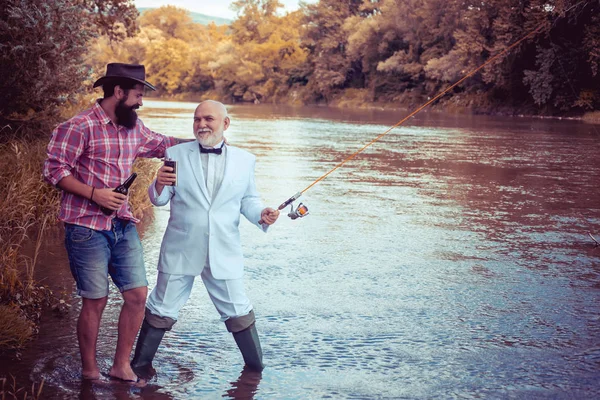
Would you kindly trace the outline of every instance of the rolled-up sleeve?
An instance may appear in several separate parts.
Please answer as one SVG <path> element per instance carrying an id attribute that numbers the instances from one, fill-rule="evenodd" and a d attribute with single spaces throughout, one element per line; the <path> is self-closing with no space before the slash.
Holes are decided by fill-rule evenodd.
<path id="1" fill-rule="evenodd" d="M 85 148 L 85 140 L 83 130 L 75 124 L 67 122 L 60 125 L 54 130 L 47 148 L 47 158 L 44 163 L 43 174 L 45 179 L 51 184 L 56 186 L 64 177 L 71 175 L 71 172 Z"/>
<path id="2" fill-rule="evenodd" d="M 151 158 L 160 158 L 164 157 L 166 149 L 177 144 L 178 144 L 178 139 L 174 137 L 162 135 L 149 129 L 140 120 L 140 132 L 144 142 L 138 152 L 138 157 Z"/>

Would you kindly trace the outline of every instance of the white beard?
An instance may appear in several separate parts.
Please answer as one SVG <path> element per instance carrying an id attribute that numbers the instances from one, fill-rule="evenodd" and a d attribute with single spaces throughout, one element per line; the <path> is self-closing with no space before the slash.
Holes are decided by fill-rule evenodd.
<path id="1" fill-rule="evenodd" d="M 201 129 L 193 133 L 197 140 L 203 147 L 213 147 L 220 143 L 223 139 L 222 132 L 213 132 L 207 129 Z M 199 134 L 201 132 L 209 132 L 207 133 Z"/>

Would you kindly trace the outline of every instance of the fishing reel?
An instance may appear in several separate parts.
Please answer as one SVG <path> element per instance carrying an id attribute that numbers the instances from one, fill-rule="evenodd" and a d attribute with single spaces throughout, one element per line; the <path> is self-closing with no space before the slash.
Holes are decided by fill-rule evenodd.
<path id="1" fill-rule="evenodd" d="M 293 204 L 290 204 L 290 211 L 287 215 L 293 220 L 304 217 L 309 214 L 309 212 L 307 206 L 300 202 L 295 210 Z"/>
<path id="2" fill-rule="evenodd" d="M 292 203 L 299 198 L 302 194 L 302 192 L 298 192 L 283 203 L 278 207 L 278 210 L 281 211 L 289 205 L 290 207 L 290 211 L 287 215 L 293 220 L 304 217 L 309 214 L 308 207 L 302 203 L 299 203 L 295 210 Z M 262 218 L 258 223 L 263 224 Z"/>
<path id="3" fill-rule="evenodd" d="M 307 206 L 302 203 L 299 203 L 295 210 L 292 203 L 299 198 L 302 194 L 302 192 L 298 192 L 283 203 L 278 207 L 278 210 L 281 210 L 290 205 L 290 211 L 287 216 L 293 220 L 304 217 L 304 216 L 308 215 L 309 211 Z"/>

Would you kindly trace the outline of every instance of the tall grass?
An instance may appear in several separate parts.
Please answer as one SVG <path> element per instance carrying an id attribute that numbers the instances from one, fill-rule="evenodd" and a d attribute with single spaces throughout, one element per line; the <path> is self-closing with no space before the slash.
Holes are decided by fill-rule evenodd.
<path id="1" fill-rule="evenodd" d="M 24 132 L 6 132 L 6 127 L 2 133 L 3 140 L 0 146 L 0 304 L 4 305 L 0 317 L 0 348 L 19 348 L 37 331 L 36 327 L 44 305 L 50 303 L 52 294 L 46 287 L 36 284 L 34 274 L 37 257 L 44 232 L 54 222 L 58 208 L 59 194 L 42 181 L 41 167 L 45 154 L 45 140 L 34 139 L 31 135 Z M 33 255 L 24 255 L 23 248 L 27 241 L 35 242 L 35 250 Z"/>
<path id="2" fill-rule="evenodd" d="M 41 395 L 44 383 L 43 379 L 36 389 L 36 383 L 32 383 L 31 390 L 31 394 L 26 390 L 18 385 L 16 379 L 13 375 L 11 381 L 6 378 L 0 378 L 0 395 L 2 400 L 7 399 L 14 399 L 33 400 L 42 399 Z"/>
<path id="3" fill-rule="evenodd" d="M 146 216 L 151 216 L 154 214 L 149 212 L 153 206 L 147 194 L 147 189 L 153 180 L 160 165 L 159 161 L 155 159 L 138 159 L 134 162 L 133 169 L 138 175 L 132 186 L 129 196 L 129 202 L 135 217 L 140 219 Z"/>

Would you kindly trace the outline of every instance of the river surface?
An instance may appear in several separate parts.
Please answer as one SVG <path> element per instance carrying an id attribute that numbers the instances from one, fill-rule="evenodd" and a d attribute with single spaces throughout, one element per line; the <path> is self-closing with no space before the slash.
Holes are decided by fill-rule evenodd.
<path id="1" fill-rule="evenodd" d="M 167 334 L 155 360 L 158 376 L 143 387 L 111 382 L 81 383 L 75 327 L 80 301 L 72 294 L 73 308 L 66 317 L 45 316 L 39 338 L 1 373 L 25 374 L 34 382 L 44 381 L 43 398 L 80 399 L 432 399 L 436 398 L 587 399 L 600 397 L 600 251 L 588 233 L 600 239 L 600 127 L 578 121 L 446 115 L 423 112 L 394 130 L 304 193 L 300 200 L 311 210 L 307 217 L 293 221 L 284 214 L 266 235 L 244 220 L 240 226 L 246 261 L 246 288 L 254 306 L 266 364 L 263 374 L 242 373 L 242 360 L 233 339 L 219 319 L 200 279 L 173 330 Z M 294 108 L 236 105 L 229 106 L 232 123 L 226 135 L 230 143 L 257 155 L 256 183 L 266 204 L 275 207 L 308 185 L 404 117 L 407 112 L 349 111 L 315 107 Z M 181 137 L 192 137 L 193 103 L 148 101 L 139 113 L 146 125 L 157 131 Z M 62 233 L 51 235 L 39 274 L 56 289 L 75 292 L 62 245 Z M 155 285 L 157 256 L 169 213 L 168 206 L 156 209 L 154 219 L 140 227 L 151 289 Z M 116 344 L 116 322 L 121 302 L 119 293 L 112 287 L 99 338 L 99 357 L 103 371 L 107 373 Z"/>

